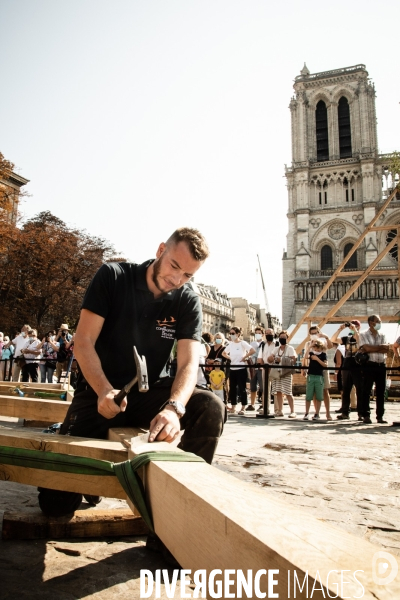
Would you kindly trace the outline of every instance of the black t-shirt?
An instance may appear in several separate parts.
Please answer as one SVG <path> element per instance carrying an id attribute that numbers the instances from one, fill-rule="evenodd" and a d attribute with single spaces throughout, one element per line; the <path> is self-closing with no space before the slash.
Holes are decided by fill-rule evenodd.
<path id="1" fill-rule="evenodd" d="M 317 375 L 322 376 L 323 374 L 323 366 L 317 361 L 311 360 L 311 356 L 315 354 L 312 350 L 309 354 L 309 365 L 308 374 L 311 375 Z M 316 355 L 320 360 L 324 362 L 327 360 L 327 356 L 325 352 L 321 352 L 320 354 Z"/>
<path id="2" fill-rule="evenodd" d="M 136 375 L 136 367 L 133 354 L 134 344 L 139 354 L 146 357 L 148 376 L 150 385 L 159 379 L 168 375 L 166 368 L 175 339 L 191 339 L 200 341 L 202 328 L 202 315 L 199 297 L 186 285 L 179 289 L 169 292 L 156 300 L 148 288 L 146 281 L 146 271 L 153 261 L 150 260 L 140 265 L 132 263 L 106 263 L 99 269 L 88 288 L 83 301 L 82 307 L 106 319 L 95 345 L 96 352 L 99 356 L 104 373 L 110 382 L 116 389 L 120 389 Z"/>

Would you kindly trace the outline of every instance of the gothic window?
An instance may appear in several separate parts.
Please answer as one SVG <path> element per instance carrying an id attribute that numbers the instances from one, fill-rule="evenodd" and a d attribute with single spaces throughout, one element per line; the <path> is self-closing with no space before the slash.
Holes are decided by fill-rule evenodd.
<path id="1" fill-rule="evenodd" d="M 325 103 L 321 99 L 316 106 L 316 128 L 317 150 L 317 161 L 322 161 L 329 160 L 328 130 L 328 126 L 327 109 Z"/>
<path id="2" fill-rule="evenodd" d="M 349 259 L 345 265 L 345 269 L 357 270 L 358 267 L 357 262 L 357 252 L 355 252 Z M 344 257 L 348 256 L 347 255 L 353 247 L 353 243 L 349 243 L 345 245 L 344 250 Z"/>
<path id="3" fill-rule="evenodd" d="M 388 232 L 386 236 L 386 245 L 388 245 L 397 235 L 397 229 L 393 229 Z M 396 243 L 389 252 L 389 253 L 392 257 L 394 260 L 398 261 L 398 246 Z"/>
<path id="4" fill-rule="evenodd" d="M 322 187 L 322 191 L 319 192 L 319 205 L 327 204 L 327 191 L 328 185 L 327 180 L 325 180 Z M 321 187 L 319 183 L 319 187 L 321 190 Z"/>
<path id="5" fill-rule="evenodd" d="M 349 184 L 349 180 L 345 177 L 343 180 L 343 184 L 345 195 L 345 201 L 348 202 L 354 202 L 355 200 L 355 188 L 350 186 L 355 184 L 353 184 L 353 179 L 351 184 Z"/>
<path id="6" fill-rule="evenodd" d="M 352 156 L 351 137 L 350 118 L 349 103 L 345 97 L 341 97 L 338 104 L 338 113 L 339 135 L 340 159 L 351 157 Z"/>
<path id="7" fill-rule="evenodd" d="M 333 256 L 331 247 L 328 245 L 324 245 L 321 250 L 321 270 L 329 270 L 333 268 Z"/>

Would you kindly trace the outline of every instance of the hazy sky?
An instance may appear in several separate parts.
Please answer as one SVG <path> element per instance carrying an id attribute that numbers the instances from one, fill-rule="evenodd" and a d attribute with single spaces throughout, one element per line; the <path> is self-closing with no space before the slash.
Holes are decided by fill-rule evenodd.
<path id="1" fill-rule="evenodd" d="M 16 164 L 18 173 L 31 180 L 27 188 L 32 195 L 22 205 L 26 218 L 48 209 L 64 221 L 112 241 L 120 255 L 139 262 L 155 255 L 159 242 L 164 241 L 176 227 L 185 225 L 199 228 L 209 240 L 212 256 L 196 277 L 196 281 L 215 285 L 223 292 L 263 304 L 261 282 L 256 270 L 259 253 L 271 311 L 281 316 L 282 255 L 286 242 L 287 195 L 283 167 L 291 162 L 290 119 L 289 103 L 294 79 L 306 61 L 311 73 L 364 63 L 377 89 L 378 140 L 380 153 L 400 149 L 400 90 L 397 42 L 400 7 L 398 0 L 316 2 L 245 0 L 0 0 L 0 42 L 1 70 L 0 151 Z"/>

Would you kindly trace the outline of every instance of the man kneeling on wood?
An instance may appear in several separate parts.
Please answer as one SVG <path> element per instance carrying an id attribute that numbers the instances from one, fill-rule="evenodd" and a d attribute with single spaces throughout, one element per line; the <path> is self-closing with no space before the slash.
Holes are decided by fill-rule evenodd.
<path id="1" fill-rule="evenodd" d="M 187 284 L 208 257 L 209 251 L 204 237 L 196 229 L 182 228 L 175 231 L 167 241 L 159 245 L 155 258 L 139 265 L 132 263 L 107 263 L 101 267 L 90 284 L 85 296 L 75 339 L 75 354 L 82 372 L 73 400 L 61 429 L 61 434 L 104 439 L 110 427 L 136 426 L 150 429 L 150 442 L 157 440 L 171 442 L 179 435 L 181 429 L 185 430 L 179 445 L 183 450 L 195 453 L 211 464 L 226 417 L 226 410 L 222 401 L 212 392 L 195 387 L 199 362 L 199 354 L 202 326 L 202 313 L 198 296 Z M 39 488 L 39 503 L 43 513 L 60 516 L 71 513 L 79 507 L 83 496 L 79 494 Z M 121 388 L 135 376 L 136 368 L 133 353 L 133 346 L 146 358 L 150 390 L 142 395 L 135 385 L 119 407 L 113 399 Z M 177 372 L 174 380 L 169 376 L 167 366 L 175 339 L 177 342 Z"/>

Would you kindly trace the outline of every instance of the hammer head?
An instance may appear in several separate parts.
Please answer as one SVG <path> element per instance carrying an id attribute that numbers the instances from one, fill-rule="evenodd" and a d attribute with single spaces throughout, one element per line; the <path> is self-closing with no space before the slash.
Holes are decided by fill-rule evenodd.
<path id="1" fill-rule="evenodd" d="M 149 389 L 147 367 L 146 360 L 144 356 L 140 357 L 135 346 L 134 345 L 133 350 L 136 365 L 138 388 L 140 392 L 147 392 Z"/>

